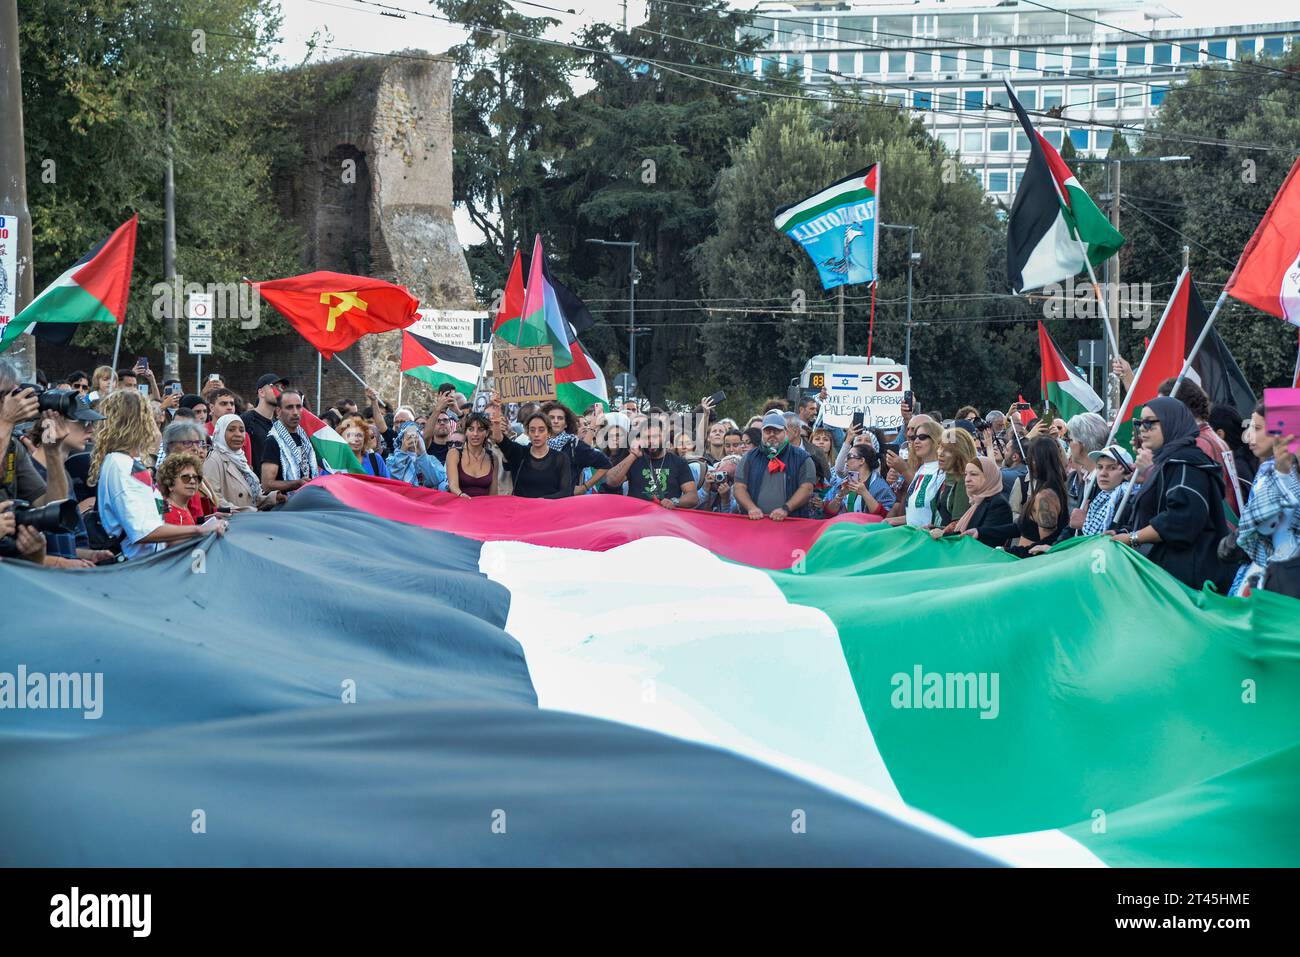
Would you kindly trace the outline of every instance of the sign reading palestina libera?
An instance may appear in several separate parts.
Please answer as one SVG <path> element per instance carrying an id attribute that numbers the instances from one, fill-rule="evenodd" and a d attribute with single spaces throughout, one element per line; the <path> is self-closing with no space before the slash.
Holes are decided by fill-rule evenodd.
<path id="1" fill-rule="evenodd" d="M 774 225 L 801 245 L 812 259 L 817 268 L 824 289 L 876 281 L 879 217 L 879 164 L 873 164 L 796 203 L 776 210 Z"/>

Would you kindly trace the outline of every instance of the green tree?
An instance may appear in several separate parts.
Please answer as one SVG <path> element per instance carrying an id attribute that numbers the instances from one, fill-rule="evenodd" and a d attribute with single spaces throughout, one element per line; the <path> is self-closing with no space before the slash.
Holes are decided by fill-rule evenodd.
<path id="1" fill-rule="evenodd" d="M 1191 72 L 1187 83 L 1170 90 L 1137 155 L 1187 155 L 1190 161 L 1128 165 L 1123 170 L 1122 230 L 1129 242 L 1125 281 L 1150 281 L 1157 300 L 1168 297 L 1181 266 L 1181 246 L 1190 246 L 1190 269 L 1209 310 L 1300 150 L 1300 84 L 1294 82 L 1300 59 L 1299 47 L 1284 58 L 1261 61 L 1280 73 L 1258 69 L 1255 64 L 1208 65 Z M 1257 393 L 1265 387 L 1289 384 L 1296 359 L 1296 333 L 1292 326 L 1228 298 L 1215 323 Z M 1142 339 L 1154 329 L 1137 330 L 1124 323 L 1121 346 L 1134 364 L 1141 357 Z"/>
<path id="2" fill-rule="evenodd" d="M 271 0 L 192 0 L 181 7 L 158 0 L 32 0 L 24 3 L 20 28 L 29 201 L 32 214 L 37 288 L 51 280 L 135 212 L 140 218 L 135 265 L 124 343 L 127 351 L 161 346 L 164 324 L 153 320 L 151 287 L 163 277 L 163 171 L 169 142 L 174 154 L 177 220 L 177 270 L 187 281 L 220 282 L 293 272 L 298 244 L 281 219 L 270 194 L 267 161 L 250 118 L 277 107 L 267 96 L 271 78 L 265 67 L 280 21 Z M 242 357 L 246 342 L 285 328 L 278 319 L 246 331 L 233 322 L 217 323 L 216 347 L 224 356 Z M 78 342 L 108 351 L 115 330 L 91 324 L 78 332 Z M 165 123 L 166 103 L 170 100 L 174 117 L 169 140 Z"/>
<path id="3" fill-rule="evenodd" d="M 1009 312 L 1023 321 L 1028 307 L 996 293 L 1006 282 L 996 278 L 1004 267 L 1003 231 L 977 182 L 916 121 L 877 101 L 823 108 L 799 102 L 774 104 L 744 142 L 736 145 L 716 191 L 717 233 L 699 246 L 696 256 L 707 295 L 773 303 L 720 316 L 705 330 L 704 351 L 710 379 L 737 395 L 781 394 L 809 356 L 835 350 L 836 293 L 823 291 L 814 268 L 802 248 L 772 227 L 773 212 L 876 160 L 881 163 L 881 215 L 886 222 L 917 225 L 916 247 L 923 261 L 915 271 L 911 371 L 917 393 L 930 408 L 1005 401 L 1037 366 L 1036 344 L 1029 355 L 1030 324 L 1020 321 L 1020 329 L 981 322 Z M 907 237 L 903 231 L 882 230 L 873 353 L 903 359 L 905 344 Z M 850 353 L 866 354 L 870 303 L 869 287 L 847 288 L 846 347 Z M 808 305 L 805 315 L 790 310 L 802 293 Z"/>

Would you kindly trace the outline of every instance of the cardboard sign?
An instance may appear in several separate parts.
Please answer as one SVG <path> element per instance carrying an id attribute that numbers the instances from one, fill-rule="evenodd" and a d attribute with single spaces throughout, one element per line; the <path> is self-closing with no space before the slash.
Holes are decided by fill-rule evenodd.
<path id="1" fill-rule="evenodd" d="M 550 345 L 522 348 L 497 345 L 493 351 L 495 388 L 503 403 L 518 403 L 553 400 L 557 398 L 553 351 Z"/>
<path id="2" fill-rule="evenodd" d="M 16 299 L 18 288 L 17 262 L 18 230 L 17 216 L 5 215 L 0 217 L 0 334 L 16 315 Z"/>

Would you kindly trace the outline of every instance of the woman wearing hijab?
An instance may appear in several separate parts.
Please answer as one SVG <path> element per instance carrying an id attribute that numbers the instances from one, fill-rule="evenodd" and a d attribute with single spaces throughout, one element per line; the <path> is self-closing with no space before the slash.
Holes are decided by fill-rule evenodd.
<path id="1" fill-rule="evenodd" d="M 968 506 L 961 516 L 941 528 L 931 529 L 931 536 L 936 539 L 951 535 L 964 535 L 972 537 L 990 547 L 1002 546 L 1016 531 L 1010 507 L 1002 490 L 1002 472 L 993 458 L 985 456 L 979 456 L 965 466 L 963 480 Z"/>
<path id="2" fill-rule="evenodd" d="M 1153 463 L 1138 497 L 1130 530 L 1113 532 L 1115 539 L 1140 549 L 1156 564 L 1193 589 L 1200 590 L 1206 581 L 1211 581 L 1222 594 L 1230 585 L 1234 569 L 1219 561 L 1216 546 L 1227 533 L 1222 467 L 1196 446 L 1201 427 L 1184 403 L 1170 397 L 1157 397 L 1146 404 L 1137 421 L 1145 449 L 1153 452 Z"/>
<path id="3" fill-rule="evenodd" d="M 398 429 L 396 439 L 397 450 L 390 454 L 387 464 L 391 478 L 424 488 L 448 491 L 447 471 L 443 464 L 435 457 L 427 453 L 420 427 L 414 420 L 403 423 Z"/>
<path id="4" fill-rule="evenodd" d="M 245 424 L 238 414 L 229 413 L 220 417 L 215 424 L 212 437 L 212 449 L 203 462 L 203 477 L 221 502 L 228 503 L 235 512 L 243 512 L 270 508 L 286 500 L 282 493 L 264 491 L 258 478 L 250 466 L 243 452 L 246 435 Z"/>

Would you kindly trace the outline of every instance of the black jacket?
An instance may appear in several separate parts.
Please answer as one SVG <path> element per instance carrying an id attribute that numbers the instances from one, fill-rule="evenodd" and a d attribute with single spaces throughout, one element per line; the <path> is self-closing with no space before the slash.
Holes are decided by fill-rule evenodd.
<path id="1" fill-rule="evenodd" d="M 1189 587 L 1199 590 L 1207 580 L 1213 582 L 1221 593 L 1226 593 L 1235 569 L 1220 562 L 1217 556 L 1217 544 L 1228 532 L 1224 509 L 1222 467 L 1194 446 L 1178 451 L 1148 477 L 1137 500 L 1134 519 L 1129 528 L 1139 530 L 1150 525 L 1161 535 L 1161 541 L 1152 546 L 1148 557 Z"/>
<path id="2" fill-rule="evenodd" d="M 1005 496 L 998 494 L 979 503 L 967 529 L 978 529 L 978 541 L 992 548 L 1002 546 L 1015 533 L 1016 528 L 1010 506 Z"/>

